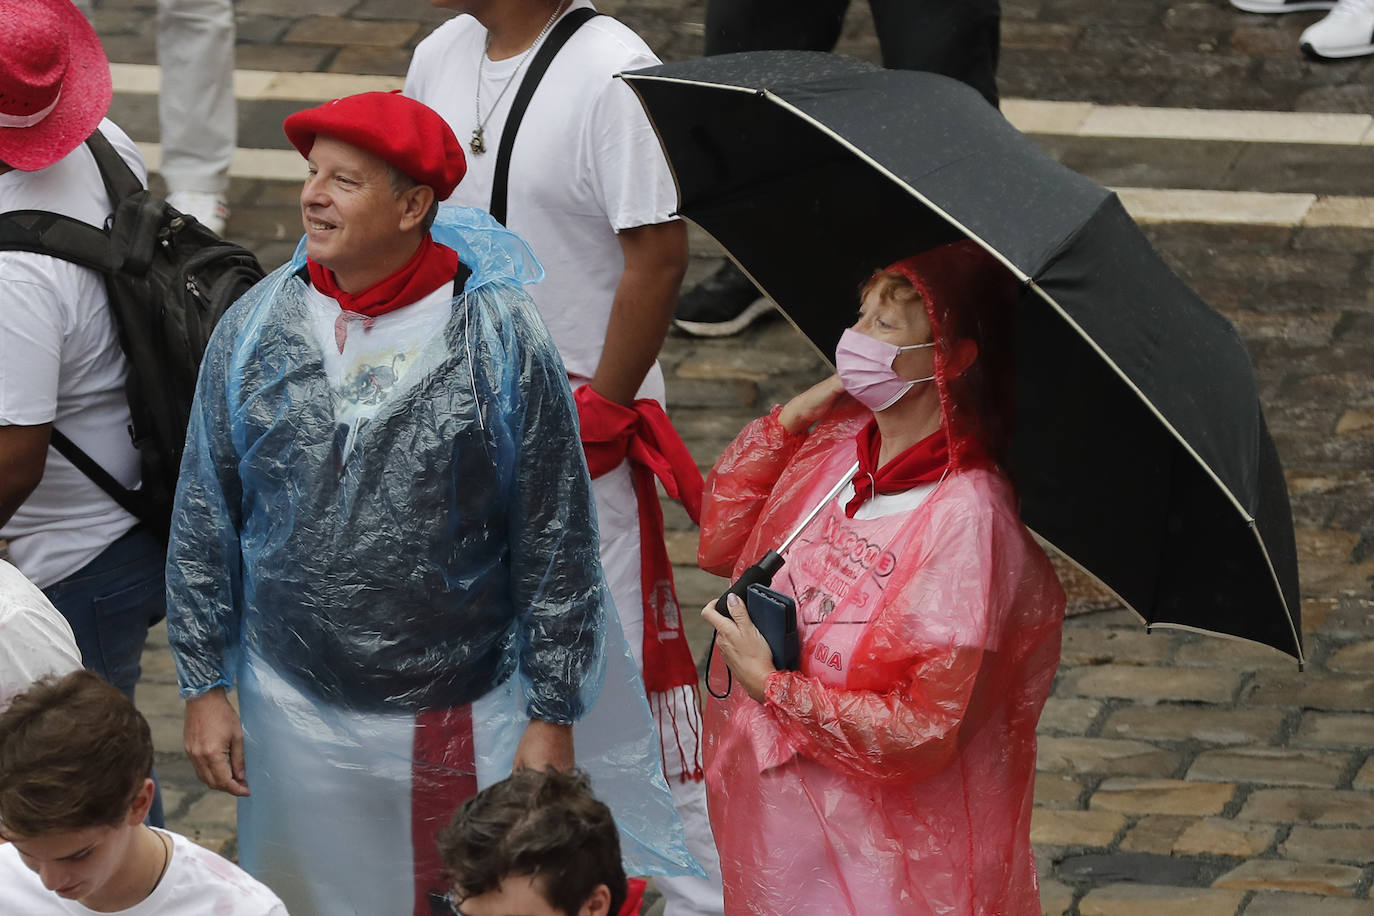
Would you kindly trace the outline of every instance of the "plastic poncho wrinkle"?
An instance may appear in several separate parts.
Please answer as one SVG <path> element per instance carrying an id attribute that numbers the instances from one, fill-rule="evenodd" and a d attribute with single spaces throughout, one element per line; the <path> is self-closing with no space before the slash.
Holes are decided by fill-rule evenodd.
<path id="1" fill-rule="evenodd" d="M 708 700 L 705 718 L 708 798 L 725 879 L 728 914 L 810 916 L 927 914 L 1029 916 L 1040 912 L 1029 830 L 1035 767 L 1035 727 L 1057 667 L 1064 596 L 1048 560 L 1019 519 L 1014 489 L 995 464 L 1005 450 L 1012 407 L 1004 339 L 1016 285 L 987 272 L 986 256 L 959 244 L 898 263 L 915 274 L 937 341 L 935 372 L 951 454 L 951 471 L 915 509 L 870 519 L 848 519 L 834 500 L 796 540 L 772 586 L 797 598 L 802 669 L 768 676 L 763 704 L 737 689 L 725 700 Z M 855 436 L 873 415 L 851 398 L 841 397 L 822 421 L 806 435 L 789 435 L 777 421 L 777 411 L 746 426 L 708 476 L 698 560 L 706 570 L 734 577 L 781 541 L 856 460 Z M 978 346 L 975 362 L 954 379 L 945 376 L 957 340 L 973 340 Z"/>
<path id="2" fill-rule="evenodd" d="M 595 524 L 563 368 L 531 303 L 517 288 L 542 274 L 523 242 L 472 211 L 446 207 L 435 238 L 458 249 L 473 272 L 440 336 L 424 348 L 417 380 L 345 431 L 334 420 L 340 397 L 326 384 L 306 317 L 303 251 L 247 294 L 217 331 L 207 358 L 189 440 L 173 573 L 191 603 L 212 594 L 199 608 L 175 607 L 183 688 L 188 695 L 231 684 L 239 640 L 313 685 L 325 699 L 362 708 L 413 708 L 464 703 L 518 671 L 525 674 L 531 714 L 557 722 L 570 722 L 595 698 L 596 648 L 599 630 L 588 623 L 607 599 L 595 557 Z M 379 595 L 387 595 L 410 615 L 351 619 Z M 446 614 L 467 614 L 466 632 L 435 648 Z M 408 530 L 412 551 L 398 551 L 385 534 Z M 440 523 L 417 531 L 416 518 Z"/>

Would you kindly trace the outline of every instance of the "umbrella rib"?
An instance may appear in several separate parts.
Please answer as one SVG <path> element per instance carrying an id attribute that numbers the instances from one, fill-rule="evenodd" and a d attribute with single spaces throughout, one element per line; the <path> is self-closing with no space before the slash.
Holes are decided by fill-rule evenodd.
<path id="1" fill-rule="evenodd" d="M 1195 462 L 1213 481 L 1230 502 L 1253 533 L 1258 543 L 1267 568 L 1272 579 L 1292 635 L 1300 664 L 1304 662 L 1300 638 L 1294 625 L 1292 611 L 1288 604 L 1267 549 L 1258 531 L 1255 518 L 1241 504 L 1232 491 L 1217 475 L 1209 465 L 1152 402 L 1116 364 L 1115 362 L 1049 294 L 1033 280 L 1029 280 L 1028 285 L 1065 320 L 1081 339 L 1086 342 L 1132 391 Z"/>
<path id="2" fill-rule="evenodd" d="M 1239 501 L 1231 490 L 1169 420 L 1117 364 L 1065 309 L 1034 280 L 1030 279 L 1027 284 L 1060 315 L 1079 336 L 1115 373 L 1150 411 L 1163 426 L 1223 492 L 1246 523 L 1254 525 L 1255 519 Z"/>
<path id="3" fill-rule="evenodd" d="M 1089 576 L 1123 606 L 1137 616 L 1145 626 L 1147 633 L 1154 628 L 1165 628 L 1197 633 L 1209 636 L 1220 637 L 1263 646 L 1279 651 L 1277 647 L 1246 637 L 1220 631 L 1171 622 L 1153 622 L 1103 580 L 1038 531 L 1031 529 L 1036 538 L 1049 545 L 1060 556 L 1080 571 Z M 1300 641 L 1297 637 L 1286 601 L 1275 576 L 1275 587 L 1280 597 L 1290 629 L 1294 634 L 1299 670 L 1305 667 L 1306 662 Z M 1261 539 L 1261 549 L 1273 575 L 1273 568 Z"/>
<path id="4" fill-rule="evenodd" d="M 1251 519 L 1249 526 L 1269 570 L 1277 594 L 1284 609 L 1290 632 L 1293 637 L 1300 666 L 1305 663 L 1300 633 L 1294 623 L 1293 616 L 1278 578 L 1267 548 L 1255 522 Z"/>

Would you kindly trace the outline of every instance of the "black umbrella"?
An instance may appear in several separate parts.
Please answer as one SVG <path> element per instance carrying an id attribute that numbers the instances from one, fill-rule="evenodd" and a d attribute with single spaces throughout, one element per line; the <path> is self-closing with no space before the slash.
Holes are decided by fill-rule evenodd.
<path id="1" fill-rule="evenodd" d="M 1027 526 L 1109 587 L 1150 625 L 1190 628 L 1251 639 L 1303 659 L 1296 552 L 1285 480 L 1258 402 L 1250 360 L 1236 332 L 1167 267 L 1111 192 L 1050 160 L 964 84 L 934 74 L 883 70 L 845 57 L 809 52 L 761 52 L 704 58 L 624 74 L 654 122 L 679 186 L 680 213 L 710 232 L 828 359 L 855 313 L 858 285 L 877 267 L 946 242 L 971 237 L 1006 265 L 1025 286 L 1015 320 L 1017 411 L 1011 461 Z"/>

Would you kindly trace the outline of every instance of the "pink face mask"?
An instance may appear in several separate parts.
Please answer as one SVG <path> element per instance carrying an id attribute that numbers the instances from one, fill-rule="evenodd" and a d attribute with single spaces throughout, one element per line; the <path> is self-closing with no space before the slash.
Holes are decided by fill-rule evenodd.
<path id="1" fill-rule="evenodd" d="M 917 383 L 931 381 L 935 376 L 911 380 L 901 378 L 892 367 L 900 351 L 935 347 L 934 342 L 900 347 L 850 329 L 844 331 L 836 349 L 836 368 L 843 386 L 849 394 L 875 412 L 883 410 L 893 405 Z"/>

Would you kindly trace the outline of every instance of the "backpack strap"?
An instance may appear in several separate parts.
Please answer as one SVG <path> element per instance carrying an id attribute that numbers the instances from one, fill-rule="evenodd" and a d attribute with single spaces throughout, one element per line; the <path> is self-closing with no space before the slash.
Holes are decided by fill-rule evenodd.
<path id="1" fill-rule="evenodd" d="M 453 298 L 457 298 L 463 295 L 465 291 L 467 282 L 472 275 L 472 269 L 460 260 L 458 267 L 453 286 Z"/>
<path id="2" fill-rule="evenodd" d="M 505 225 L 507 216 L 509 169 L 515 138 L 526 110 L 538 85 L 555 57 L 564 45 L 583 24 L 601 14 L 589 7 L 582 7 L 566 14 L 553 28 L 532 60 L 515 95 L 504 125 L 496 159 L 489 212 L 500 224 Z"/>
<path id="3" fill-rule="evenodd" d="M 125 160 L 118 153 L 107 138 L 97 129 L 84 142 L 93 155 L 112 203 L 112 209 L 116 208 L 121 201 L 143 190 L 144 186 Z"/>
<path id="4" fill-rule="evenodd" d="M 40 210 L 19 210 L 0 214 L 0 250 L 22 251 L 53 256 L 106 274 L 118 270 L 123 262 L 121 256 L 116 252 L 109 236 L 98 228 L 64 215 Z"/>
<path id="5" fill-rule="evenodd" d="M 51 433 L 51 445 L 66 459 L 121 507 L 142 522 L 150 523 L 149 507 L 138 492 L 124 487 L 98 463 L 64 434 L 54 427 Z"/>
<path id="6" fill-rule="evenodd" d="M 16 250 L 52 256 L 107 274 L 123 268 L 123 257 L 114 247 L 107 233 L 98 228 L 65 215 L 39 210 L 20 210 L 0 214 L 0 250 Z M 120 202 L 144 189 L 137 176 L 98 128 L 84 141 L 94 158 L 111 201 L 111 212 L 117 209 Z"/>

